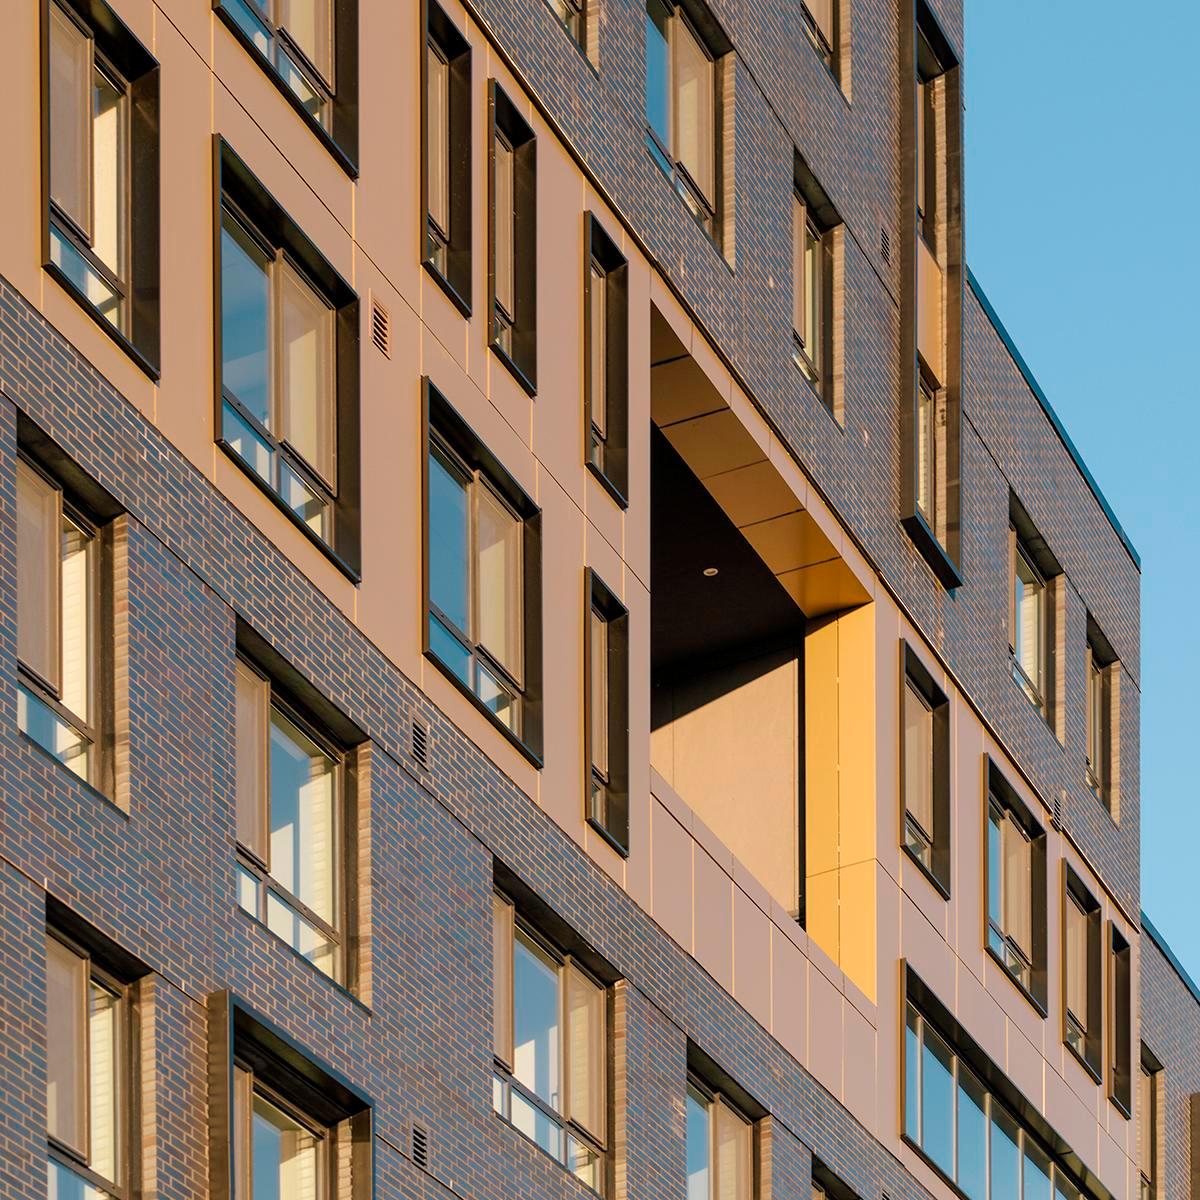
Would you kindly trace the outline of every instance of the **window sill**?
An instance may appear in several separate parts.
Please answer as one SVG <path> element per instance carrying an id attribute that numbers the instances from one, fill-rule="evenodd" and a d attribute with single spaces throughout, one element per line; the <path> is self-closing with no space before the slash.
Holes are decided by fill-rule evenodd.
<path id="1" fill-rule="evenodd" d="M 526 393 L 532 398 L 536 397 L 537 392 L 536 385 L 508 353 L 500 345 L 494 338 L 489 343 L 490 349 L 514 377 Z"/>
<path id="2" fill-rule="evenodd" d="M 305 110 L 299 98 L 227 11 L 220 0 L 213 0 L 213 8 L 225 26 L 258 64 L 283 96 L 351 180 L 356 181 L 359 176 L 357 164 L 351 156 L 337 143 L 329 132 Z"/>
<path id="3" fill-rule="evenodd" d="M 586 820 L 587 825 L 623 859 L 628 859 L 630 852 L 628 846 L 623 845 L 616 837 L 594 818 L 589 816 Z"/>
<path id="4" fill-rule="evenodd" d="M 519 736 L 501 722 L 460 678 L 455 672 L 444 663 L 432 649 L 426 647 L 423 652 L 426 659 L 432 663 L 476 709 L 482 713 L 496 730 L 500 732 L 510 744 L 514 746 L 529 763 L 540 771 L 545 763 L 540 752 L 527 745 Z M 425 626 L 428 627 L 428 617 Z"/>
<path id="5" fill-rule="evenodd" d="M 158 383 L 162 375 L 158 366 L 152 362 L 115 326 L 104 317 L 72 281 L 52 262 L 43 262 L 44 270 L 81 306 L 86 313 L 101 329 L 138 367 L 153 382 Z"/>
<path id="6" fill-rule="evenodd" d="M 1094 1082 L 1098 1085 L 1103 1084 L 1103 1078 L 1100 1069 L 1093 1064 L 1064 1038 L 1063 1046 Z"/>
<path id="7" fill-rule="evenodd" d="M 714 250 L 722 263 L 732 277 L 735 273 L 733 265 L 726 256 L 716 236 L 705 224 L 701 217 L 694 211 L 680 191 L 679 186 L 652 146 L 653 136 L 647 129 L 646 140 L 647 156 L 654 165 L 661 177 L 665 179 L 671 192 L 687 214 L 691 221 Z M 720 222 L 720 214 L 714 214 L 713 220 L 714 226 Z"/>
<path id="8" fill-rule="evenodd" d="M 241 457 L 222 437 L 217 437 L 216 443 L 226 455 L 297 529 L 356 586 L 362 582 L 361 571 L 346 561 L 329 545 L 300 520 L 276 492 L 249 467 Z"/>
<path id="9" fill-rule="evenodd" d="M 970 1198 L 937 1163 L 907 1132 L 902 1132 L 901 1141 L 913 1151 L 937 1176 L 951 1190 L 954 1195 L 962 1200 L 970 1200 Z"/>
<path id="10" fill-rule="evenodd" d="M 561 1161 L 516 1126 L 513 1122 L 493 1108 L 492 1113 L 493 1118 L 510 1130 L 524 1143 L 530 1145 L 537 1152 L 553 1163 L 573 1180 L 587 1193 L 594 1196 L 600 1194 L 573 1174 L 567 1164 Z M 568 1126 L 564 1121 L 563 1127 L 564 1137 Z"/>
<path id="11" fill-rule="evenodd" d="M 931 869 L 927 867 L 906 843 L 902 843 L 901 848 L 910 860 L 945 901 L 949 901 L 951 897 L 949 886 L 938 879 Z"/>
<path id="12" fill-rule="evenodd" d="M 1108 1094 L 1108 1098 L 1110 1103 L 1126 1121 L 1132 1121 L 1133 1116 L 1131 1107 L 1114 1095 L 1110 1090 Z"/>
<path id="13" fill-rule="evenodd" d="M 921 554 L 945 589 L 951 591 L 961 586 L 964 581 L 958 565 L 951 558 L 923 517 L 918 511 L 901 518 L 901 523 Z"/>
<path id="14" fill-rule="evenodd" d="M 454 306 L 463 317 L 469 319 L 472 314 L 472 307 L 469 300 L 460 295 L 458 291 L 434 264 L 431 258 L 426 258 L 422 264 L 426 271 L 432 278 Z"/>
<path id="15" fill-rule="evenodd" d="M 80 786 L 111 809 L 127 822 L 131 820 L 131 814 L 95 785 L 75 772 L 63 762 L 42 746 L 38 741 L 22 730 L 17 729 L 18 737 L 36 752 L 38 756 L 57 769 L 63 771 Z"/>
<path id="16" fill-rule="evenodd" d="M 1057 739 L 1057 735 L 1054 729 L 1048 705 L 1044 700 L 1039 703 L 1032 698 L 1022 680 L 1026 678 L 1010 647 L 1009 652 L 1009 675 L 1031 711 L 1035 713 Z M 1089 794 L 1095 795 L 1089 787 Z"/>
<path id="17" fill-rule="evenodd" d="M 1048 1018 L 1048 1010 L 1045 1004 L 1016 977 L 1012 973 L 1004 962 L 991 946 L 987 944 L 986 952 L 1006 979 L 1010 981 L 1019 994 L 1026 1000 L 1042 1020 Z"/>
<path id="18" fill-rule="evenodd" d="M 588 458 L 585 462 L 587 469 L 618 506 L 623 510 L 628 510 L 628 500 L 623 492 L 602 469 Z"/>

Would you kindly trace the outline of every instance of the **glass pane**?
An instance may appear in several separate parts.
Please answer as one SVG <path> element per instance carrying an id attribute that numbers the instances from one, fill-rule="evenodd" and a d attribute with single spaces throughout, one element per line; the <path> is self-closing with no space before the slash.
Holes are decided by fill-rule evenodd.
<path id="1" fill-rule="evenodd" d="M 279 0 L 279 24 L 285 28 L 310 62 L 327 82 L 332 79 L 332 0 Z"/>
<path id="2" fill-rule="evenodd" d="M 687 1092 L 686 1111 L 686 1146 L 687 1200 L 710 1200 L 711 1129 L 710 1120 L 711 1101 L 690 1085 Z"/>
<path id="3" fill-rule="evenodd" d="M 92 41 L 56 3 L 50 3 L 49 10 L 50 186 L 52 199 L 77 225 L 83 233 L 90 235 L 92 226 L 90 165 L 91 157 L 91 115 Z"/>
<path id="4" fill-rule="evenodd" d="M 905 1071 L 905 1107 L 904 1130 L 908 1137 L 920 1145 L 920 1061 L 921 1053 L 919 1029 L 919 1015 L 910 1004 L 907 1009 L 904 1053 Z"/>
<path id="5" fill-rule="evenodd" d="M 506 1106 L 507 1086 L 504 1080 L 498 1076 L 494 1076 L 492 1092 L 494 1111 L 501 1116 L 507 1117 Z"/>
<path id="6" fill-rule="evenodd" d="M 274 452 L 268 441 L 248 424 L 227 401 L 223 407 L 223 421 L 222 436 L 234 452 L 265 482 L 274 487 L 272 464 Z"/>
<path id="7" fill-rule="evenodd" d="M 25 687 L 18 686 L 18 728 L 85 781 L 89 776 L 90 742 L 43 701 Z"/>
<path id="8" fill-rule="evenodd" d="M 1032 914 L 1031 843 L 1023 830 L 1010 812 L 1005 814 L 1004 849 L 1004 931 L 1018 945 L 1028 961 L 1032 954 Z"/>
<path id="9" fill-rule="evenodd" d="M 1018 1146 L 1018 1126 L 999 1106 L 993 1105 L 990 1143 L 991 1159 L 990 1173 L 991 1183 L 991 1195 L 995 1198 L 1020 1196 L 1020 1154 Z"/>
<path id="10" fill-rule="evenodd" d="M 476 487 L 477 507 L 476 552 L 477 562 L 478 640 L 518 684 L 523 677 L 522 523 L 485 484 Z"/>
<path id="11" fill-rule="evenodd" d="M 471 687 L 472 657 L 470 650 L 435 616 L 431 615 L 429 619 L 430 648 L 433 654 L 449 669 L 456 675 L 465 686 Z"/>
<path id="12" fill-rule="evenodd" d="M 121 316 L 120 296 L 117 291 L 110 285 L 52 220 L 50 228 L 50 247 L 51 261 L 83 295 L 101 315 L 116 327 L 120 328 Z"/>
<path id="13" fill-rule="evenodd" d="M 988 916 L 990 924 L 1003 928 L 1003 910 L 1002 906 L 1003 886 L 1003 815 L 993 807 L 989 806 L 988 823 L 987 862 Z"/>
<path id="14" fill-rule="evenodd" d="M 599 1140 L 604 1141 L 605 1125 L 605 1091 L 606 1047 L 605 990 L 572 963 L 565 968 L 566 985 L 567 1063 L 569 1068 L 567 1116 Z"/>
<path id="15" fill-rule="evenodd" d="M 932 840 L 933 832 L 933 713 L 923 697 L 916 689 L 911 679 L 906 679 L 904 694 L 904 803 L 908 815 L 918 823 L 922 831 Z"/>
<path id="16" fill-rule="evenodd" d="M 318 1138 L 258 1094 L 253 1098 L 252 1147 L 253 1200 L 318 1200 Z"/>
<path id="17" fill-rule="evenodd" d="M 237 841 L 266 862 L 267 849 L 263 838 L 267 792 L 267 737 L 270 688 L 268 682 L 240 660 L 236 663 L 236 775 L 237 797 Z"/>
<path id="18" fill-rule="evenodd" d="M 280 462 L 280 495 L 284 502 L 299 518 L 302 522 L 324 541 L 330 541 L 330 504 L 313 488 L 285 461 Z"/>
<path id="19" fill-rule="evenodd" d="M 58 544 L 61 525 L 61 493 L 27 464 L 17 461 L 17 601 L 18 657 L 27 668 L 57 689 L 60 681 L 59 615 L 61 582 Z"/>
<path id="20" fill-rule="evenodd" d="M 596 1191 L 601 1191 L 600 1159 L 597 1153 L 586 1144 L 573 1136 L 567 1135 L 567 1154 L 566 1165 L 573 1175 L 586 1185 Z"/>
<path id="21" fill-rule="evenodd" d="M 331 977 L 337 977 L 337 946 L 332 940 L 275 893 L 267 890 L 267 927 L 320 970 Z"/>
<path id="22" fill-rule="evenodd" d="M 821 366 L 821 353 L 819 323 L 821 318 L 820 271 L 821 244 L 810 225 L 806 225 L 804 233 L 804 282 L 806 291 L 805 308 L 804 343 L 810 359 L 819 370 Z"/>
<path id="23" fill-rule="evenodd" d="M 558 1124 L 514 1089 L 510 1093 L 511 1114 L 509 1119 L 517 1129 L 558 1160 L 562 1161 L 562 1129 Z"/>
<path id="24" fill-rule="evenodd" d="M 93 1185 L 56 1160 L 52 1159 L 48 1162 L 47 1200 L 110 1200 L 109 1193 Z"/>
<path id="25" fill-rule="evenodd" d="M 805 206 L 798 196 L 793 193 L 792 205 L 793 231 L 793 331 L 804 341 L 807 328 L 805 313 L 807 295 L 806 266 L 807 215 Z"/>
<path id="26" fill-rule="evenodd" d="M 87 535 L 70 519 L 63 518 L 61 530 L 61 586 L 62 704 L 72 713 L 85 722 L 89 719 L 92 676 L 92 606 L 95 546 L 92 538 Z"/>
<path id="27" fill-rule="evenodd" d="M 645 34 L 646 81 L 645 88 L 646 123 L 663 147 L 671 148 L 670 121 L 670 81 L 669 18 L 667 10 L 659 0 L 648 0 L 646 11 Z"/>
<path id="28" fill-rule="evenodd" d="M 953 1075 L 954 1057 L 951 1050 L 936 1032 L 926 1022 L 924 1029 L 921 1088 L 922 1122 L 921 1145 L 930 1158 L 948 1175 L 953 1177 L 954 1161 L 954 1124 L 955 1090 Z"/>
<path id="29" fill-rule="evenodd" d="M 986 1093 L 981 1083 L 960 1062 L 959 1069 L 957 1111 L 957 1181 L 960 1188 L 970 1200 L 987 1200 L 987 1142 L 988 1126 L 986 1108 Z"/>
<path id="30" fill-rule="evenodd" d="M 447 240 L 450 234 L 449 189 L 450 135 L 449 100 L 449 64 L 438 47 L 429 42 L 427 49 L 428 92 L 427 99 L 427 180 L 429 216 Z"/>
<path id="31" fill-rule="evenodd" d="M 90 1147 L 89 1165 L 94 1172 L 108 1180 L 115 1180 L 118 1174 L 120 1057 L 120 1006 L 118 997 L 92 980 L 89 989 L 89 1103 Z"/>
<path id="32" fill-rule="evenodd" d="M 1138 1111 L 1138 1150 L 1140 1167 L 1143 1177 L 1152 1180 L 1154 1176 L 1153 1172 L 1155 1124 L 1154 1118 L 1155 1084 L 1154 1075 L 1141 1065 L 1139 1080 Z"/>
<path id="33" fill-rule="evenodd" d="M 335 886 L 337 859 L 334 801 L 336 763 L 279 712 L 271 712 L 270 799 L 270 868 L 272 877 L 332 926 L 336 923 Z"/>
<path id="34" fill-rule="evenodd" d="M 493 1047 L 495 1055 L 507 1064 L 512 1060 L 513 973 L 513 906 L 499 895 L 493 894 Z"/>
<path id="35" fill-rule="evenodd" d="M 515 318 L 514 280 L 515 274 L 514 256 L 515 246 L 514 152 L 497 130 L 495 139 L 494 186 L 494 223 L 495 299 L 509 318 Z"/>
<path id="36" fill-rule="evenodd" d="M 752 1156 L 751 1125 L 726 1104 L 718 1101 L 714 1106 L 716 1121 L 716 1179 L 718 1200 L 751 1200 L 752 1186 Z"/>
<path id="37" fill-rule="evenodd" d="M 557 964 L 518 929 L 514 939 L 514 1050 L 513 1077 L 555 1109 L 561 1111 L 560 1079 L 559 972 Z"/>
<path id="38" fill-rule="evenodd" d="M 47 1117 L 47 1132 L 62 1143 L 82 1153 L 86 1152 L 85 1116 L 86 1112 L 85 1077 L 81 1068 L 86 1059 L 85 999 L 88 973 L 87 962 L 56 939 L 47 937 L 46 941 Z"/>
<path id="39" fill-rule="evenodd" d="M 590 611 L 590 659 L 591 687 L 590 706 L 591 752 L 593 768 L 607 780 L 609 767 L 608 745 L 609 705 L 608 670 L 608 621 L 593 607 Z"/>
<path id="40" fill-rule="evenodd" d="M 676 126 L 678 138 L 676 155 L 711 207 L 715 207 L 714 153 L 715 145 L 713 64 L 684 19 L 677 15 L 674 22 L 676 65 Z"/>
<path id="41" fill-rule="evenodd" d="M 1055 1168 L 1055 1200 L 1080 1200 L 1081 1195 L 1078 1189 Z"/>
<path id="42" fill-rule="evenodd" d="M 328 485 L 336 487 L 334 344 L 334 312 L 285 259 L 281 267 L 282 373 L 282 391 L 281 436 Z"/>
<path id="43" fill-rule="evenodd" d="M 222 384 L 264 428 L 271 430 L 271 339 L 269 258 L 234 219 L 226 213 L 223 218 L 221 245 L 221 314 Z"/>
<path id="44" fill-rule="evenodd" d="M 237 879 L 238 901 L 240 907 L 252 916 L 258 918 L 260 914 L 259 905 L 259 880 L 254 874 L 239 866 L 237 870 Z"/>
<path id="45" fill-rule="evenodd" d="M 97 257 L 120 279 L 124 274 L 124 208 L 123 185 L 127 159 L 125 97 L 101 71 L 93 73 L 93 249 Z"/>
<path id="46" fill-rule="evenodd" d="M 1024 1141 L 1025 1149 L 1023 1180 L 1023 1200 L 1052 1200 L 1050 1159 L 1026 1137 Z"/>
<path id="47" fill-rule="evenodd" d="M 489 669 L 483 662 L 477 662 L 476 693 L 483 704 L 496 718 L 503 725 L 514 732 L 518 732 L 519 720 L 517 695 L 509 685 L 503 682 L 497 674 Z"/>
<path id="48" fill-rule="evenodd" d="M 222 0 L 222 8 L 229 13 L 258 50 L 265 56 L 269 56 L 271 41 L 271 34 L 252 6 L 243 0 Z"/>
<path id="49" fill-rule="evenodd" d="M 917 437 L 917 498 L 918 508 L 928 524 L 932 525 L 935 521 L 934 466 L 936 459 L 935 436 L 935 399 L 931 390 L 921 381 L 918 388 Z"/>
<path id="50" fill-rule="evenodd" d="M 310 81 L 308 76 L 292 58 L 280 45 L 277 57 L 277 69 L 286 84 L 299 100 L 303 110 L 325 127 L 328 123 L 328 105 L 324 97 Z"/>
<path id="51" fill-rule="evenodd" d="M 437 450 L 432 450 L 429 457 L 429 527 L 428 532 L 429 586 L 430 600 L 464 634 L 470 631 L 469 606 L 469 574 L 470 570 L 468 485 L 458 472 L 453 471 Z"/>
<path id="52" fill-rule="evenodd" d="M 1043 603 L 1044 588 L 1032 566 L 1018 548 L 1014 573 L 1016 629 L 1014 646 L 1018 661 L 1028 678 L 1040 694 L 1042 687 Z"/>
<path id="53" fill-rule="evenodd" d="M 1069 1012 L 1081 1028 L 1086 1031 L 1088 1014 L 1087 996 L 1088 988 L 1088 917 L 1082 910 L 1073 894 L 1068 893 L 1066 907 L 1066 940 L 1067 1004 Z"/>
<path id="54" fill-rule="evenodd" d="M 590 269 L 589 313 L 589 377 L 591 420 L 594 429 L 602 439 L 607 436 L 607 275 L 593 260 Z"/>

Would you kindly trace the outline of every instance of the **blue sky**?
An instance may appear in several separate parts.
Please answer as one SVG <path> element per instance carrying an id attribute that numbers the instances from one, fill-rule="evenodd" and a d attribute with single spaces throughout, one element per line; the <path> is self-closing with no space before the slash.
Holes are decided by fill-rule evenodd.
<path id="1" fill-rule="evenodd" d="M 1195 360 L 1200 341 L 1200 108 L 1195 47 L 1200 44 L 1200 6 L 1193 0 L 1162 0 L 1152 19 L 1116 0 L 966 0 L 966 175 L 968 259 L 973 271 L 1067 428 L 1142 558 L 1142 704 L 1141 717 L 1142 905 L 1194 978 L 1200 980 L 1200 771 L 1200 624 L 1196 612 L 1200 587 L 1200 389 Z"/>

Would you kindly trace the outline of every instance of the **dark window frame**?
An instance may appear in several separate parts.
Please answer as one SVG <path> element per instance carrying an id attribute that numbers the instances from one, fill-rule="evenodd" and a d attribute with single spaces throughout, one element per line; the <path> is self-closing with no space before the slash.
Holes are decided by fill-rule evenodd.
<path id="1" fill-rule="evenodd" d="M 834 296 L 833 292 L 834 258 L 833 236 L 843 222 L 834 204 L 799 151 L 794 150 L 793 194 L 804 207 L 807 224 L 817 242 L 820 274 L 819 289 L 818 343 L 815 356 L 806 351 L 801 334 L 794 327 L 794 310 L 792 321 L 792 360 L 808 385 L 835 419 L 840 419 L 835 409 L 833 378 L 836 372 L 834 335 Z M 797 282 L 793 278 L 793 294 Z"/>
<path id="2" fill-rule="evenodd" d="M 841 80 L 840 60 L 841 56 L 841 0 L 831 0 L 832 43 L 824 34 L 805 0 L 801 0 L 800 6 L 802 26 L 809 41 L 820 60 L 840 86 Z"/>
<path id="3" fill-rule="evenodd" d="M 1086 684 L 1085 722 L 1086 726 L 1085 782 L 1105 809 L 1116 820 L 1119 808 L 1116 772 L 1119 741 L 1119 696 L 1116 678 L 1119 671 L 1119 661 L 1112 647 L 1089 613 L 1087 623 L 1085 678 Z M 1099 689 L 1099 713 L 1094 712 L 1093 676 Z M 1093 745 L 1098 731 L 1100 746 Z M 1093 761 L 1098 752 L 1099 764 Z"/>
<path id="4" fill-rule="evenodd" d="M 629 855 L 629 611 L 589 566 L 584 572 L 584 652 L 583 656 L 584 738 L 584 791 L 586 820 L 623 858 Z M 592 762 L 592 614 L 594 610 L 606 624 L 608 644 L 607 667 L 607 721 L 608 772 L 601 778 Z"/>
<path id="5" fill-rule="evenodd" d="M 1053 730 L 1056 726 L 1060 701 L 1056 681 L 1058 665 L 1058 619 L 1056 611 L 1059 581 L 1063 573 L 1061 566 L 1015 494 L 1011 492 L 1008 534 L 1008 594 L 1009 598 L 1008 647 L 1011 676 L 1030 705 Z M 1039 648 L 1042 679 L 1038 681 L 1030 679 L 1019 659 L 1016 643 L 1017 616 L 1015 597 L 1016 571 L 1018 556 L 1031 569 L 1041 589 Z"/>
<path id="6" fill-rule="evenodd" d="M 361 582 L 361 539 L 359 297 L 220 135 L 214 135 L 213 260 L 214 282 L 214 440 L 224 453 L 321 552 L 355 583 Z M 285 256 L 334 313 L 334 389 L 336 457 L 336 489 L 332 489 L 302 457 L 286 448 L 281 437 L 263 429 L 224 387 L 222 345 L 222 232 L 226 212 L 273 258 Z M 249 420 L 255 432 L 267 437 L 305 484 L 329 504 L 331 535 L 329 542 L 308 526 L 273 486 L 261 477 L 224 437 L 224 411 L 227 399 L 243 420 Z"/>
<path id="7" fill-rule="evenodd" d="M 423 0 L 423 28 L 426 36 L 421 59 L 421 89 L 422 99 L 421 144 L 422 264 L 463 317 L 471 317 L 472 271 L 472 120 L 470 99 L 472 76 L 471 46 L 435 0 Z M 427 48 L 432 45 L 447 64 L 449 101 L 448 118 L 448 182 L 449 232 L 440 230 L 429 211 L 429 85 Z M 444 255 L 446 268 L 439 267 L 437 259 Z"/>
<path id="8" fill-rule="evenodd" d="M 623 510 L 628 507 L 629 339 L 628 289 L 628 263 L 593 212 L 585 211 L 584 216 L 583 269 L 584 308 L 584 355 L 583 400 L 584 461 L 588 468 Z M 605 396 L 598 399 L 592 393 L 592 341 L 593 265 L 603 273 L 605 280 L 605 355 L 604 364 Z M 600 437 L 594 417 L 598 403 L 604 407 L 604 436 Z"/>
<path id="9" fill-rule="evenodd" d="M 1138 1146 L 1139 1150 L 1139 1200 L 1157 1200 L 1160 1195 L 1160 1177 L 1163 1169 L 1162 1156 L 1159 1151 L 1159 1128 L 1162 1116 L 1162 1076 L 1164 1069 L 1162 1064 L 1146 1045 L 1142 1042 L 1139 1066 L 1140 1073 L 1148 1078 L 1150 1093 L 1149 1112 L 1139 1112 Z M 1144 1136 L 1150 1140 L 1149 1156 L 1151 1176 L 1147 1177 L 1142 1168 L 1141 1140 Z"/>
<path id="10" fill-rule="evenodd" d="M 1064 1045 L 1096 1083 L 1103 1083 L 1105 1044 L 1103 1021 L 1104 970 L 1102 940 L 1102 918 L 1100 904 L 1077 873 L 1064 860 L 1061 896 L 1062 995 L 1061 1016 L 1061 1038 Z M 1087 977 L 1084 983 L 1087 1007 L 1086 1030 L 1080 1029 L 1069 1012 L 1068 997 L 1069 993 L 1067 941 L 1068 906 L 1074 903 L 1079 907 L 1087 924 Z"/>
<path id="11" fill-rule="evenodd" d="M 426 375 L 421 381 L 422 393 L 422 654 L 539 770 L 543 763 L 541 510 Z M 453 633 L 453 624 L 432 605 L 429 544 L 430 530 L 430 489 L 429 460 L 434 448 L 470 478 L 480 478 L 520 522 L 522 529 L 523 677 L 519 685 L 506 670 L 467 636 L 464 647 L 484 656 L 485 666 L 514 687 L 520 705 L 520 732 L 507 727 L 432 648 L 429 630 L 430 620 L 434 616 Z"/>
<path id="12" fill-rule="evenodd" d="M 1109 1007 L 1107 1085 L 1109 1099 L 1128 1121 L 1133 1116 L 1132 1019 L 1132 996 L 1133 976 L 1131 943 L 1111 918 L 1108 923 L 1107 955 L 1108 961 L 1108 1003 Z"/>
<path id="13" fill-rule="evenodd" d="M 533 129 L 494 78 L 488 80 L 488 286 L 489 290 L 488 339 L 490 348 L 531 398 L 537 394 L 537 142 Z M 502 139 L 513 154 L 513 217 L 512 258 L 513 314 L 503 314 L 497 295 L 496 176 L 496 139 Z M 511 339 L 511 350 L 504 348 L 503 338 Z"/>
<path id="14" fill-rule="evenodd" d="M 985 754 L 984 777 L 986 785 L 983 804 L 984 864 L 983 938 L 986 952 L 1042 1018 L 1048 1016 L 1048 920 L 1047 836 L 1044 828 L 1034 817 L 996 762 Z M 992 942 L 992 932 L 1011 945 L 1006 931 L 997 929 L 991 924 L 988 903 L 990 881 L 987 846 L 989 831 L 989 813 L 994 808 L 1012 815 L 1030 840 L 1030 887 L 1031 944 L 1029 957 L 1030 983 L 1027 987 L 1012 970 Z M 1019 955 L 1020 947 L 1012 947 Z"/>
<path id="15" fill-rule="evenodd" d="M 241 4 L 254 9 L 253 0 L 212 0 L 212 8 L 222 23 L 255 61 L 349 178 L 358 179 L 359 101 L 358 70 L 358 0 L 331 0 L 333 25 L 332 34 L 333 81 L 325 80 L 286 30 L 271 27 L 272 45 L 279 40 L 310 87 L 321 94 L 328 105 L 331 128 L 326 129 L 318 119 L 306 110 L 300 97 L 289 85 L 268 54 L 259 48 L 233 14 L 231 6 Z M 257 19 L 264 24 L 264 14 L 258 12 Z"/>
<path id="16" fill-rule="evenodd" d="M 899 778 L 901 841 L 903 850 L 944 899 L 950 899 L 952 838 L 950 706 L 946 694 L 938 687 L 929 671 L 911 645 L 902 638 L 900 648 L 900 745 Z M 929 710 L 932 729 L 932 771 L 931 775 L 933 830 L 924 831 L 908 811 L 905 790 L 906 771 L 905 758 L 907 750 L 904 729 L 905 690 L 911 687 Z M 914 836 L 928 843 L 930 862 L 926 863 L 911 842 Z"/>
<path id="17" fill-rule="evenodd" d="M 41 255 L 43 269 L 78 302 L 85 312 L 135 363 L 153 382 L 160 380 L 160 289 L 159 108 L 160 65 L 104 0 L 40 0 Z M 120 278 L 91 251 L 91 239 L 51 199 L 50 161 L 51 131 L 49 63 L 51 6 L 55 4 L 93 41 L 98 68 L 126 96 L 126 153 L 121 167 L 124 199 L 125 278 Z M 52 226 L 108 284 L 120 292 L 125 310 L 124 329 L 107 319 L 77 284 L 52 261 Z"/>

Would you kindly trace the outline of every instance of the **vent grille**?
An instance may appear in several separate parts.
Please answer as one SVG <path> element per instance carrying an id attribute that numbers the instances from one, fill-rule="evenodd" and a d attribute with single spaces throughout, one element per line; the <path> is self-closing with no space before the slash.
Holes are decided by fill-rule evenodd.
<path id="1" fill-rule="evenodd" d="M 1063 799 L 1061 794 L 1054 796 L 1051 821 L 1052 825 L 1055 829 L 1061 829 L 1063 821 Z"/>
<path id="2" fill-rule="evenodd" d="M 429 770 L 430 732 L 429 727 L 423 720 L 413 718 L 411 730 L 410 750 L 412 758 L 422 771 Z"/>
<path id="3" fill-rule="evenodd" d="M 881 226 L 880 235 L 880 252 L 883 262 L 889 266 L 891 263 L 891 242 L 889 232 L 885 226 Z"/>
<path id="4" fill-rule="evenodd" d="M 372 303 L 372 339 L 375 345 L 385 357 L 390 358 L 390 317 L 386 308 L 373 298 Z"/>
<path id="5" fill-rule="evenodd" d="M 423 1170 L 428 1170 L 429 1164 L 429 1141 L 427 1131 L 421 1126 L 413 1124 L 412 1133 L 412 1159 L 415 1165 Z"/>

